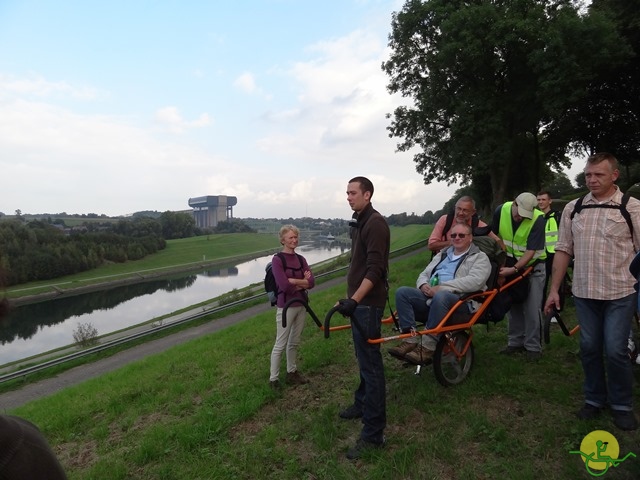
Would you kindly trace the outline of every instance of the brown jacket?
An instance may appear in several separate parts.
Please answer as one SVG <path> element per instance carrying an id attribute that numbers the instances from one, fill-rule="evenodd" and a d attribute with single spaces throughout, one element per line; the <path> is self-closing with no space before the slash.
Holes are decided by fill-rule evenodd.
<path id="1" fill-rule="evenodd" d="M 352 238 L 350 267 L 347 277 L 348 291 L 348 297 L 352 296 L 359 287 L 364 278 L 369 279 L 375 286 L 360 303 L 362 305 L 379 307 L 384 308 L 388 293 L 387 276 L 390 245 L 390 233 L 389 228 L 383 216 L 372 207 L 369 203 L 361 213 L 353 217 L 358 225 L 351 228 L 351 238 Z"/>

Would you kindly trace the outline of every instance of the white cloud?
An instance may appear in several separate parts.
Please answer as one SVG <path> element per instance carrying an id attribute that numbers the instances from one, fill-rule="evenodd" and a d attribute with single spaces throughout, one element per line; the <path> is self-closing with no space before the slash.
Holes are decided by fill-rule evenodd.
<path id="1" fill-rule="evenodd" d="M 257 89 L 256 83 L 253 75 L 249 72 L 245 72 L 238 76 L 234 82 L 234 86 L 244 92 L 250 94 L 254 93 Z"/>
<path id="2" fill-rule="evenodd" d="M 117 215 L 145 209 L 170 210 L 187 208 L 187 200 L 197 189 L 201 177 L 197 172 L 207 172 L 211 169 L 233 171 L 233 166 L 221 158 L 186 145 L 155 138 L 150 132 L 130 124 L 125 118 L 81 114 L 43 103 L 22 101 L 0 102 L 0 151 L 4 151 L 0 161 L 4 182 L 0 210 L 6 213 L 20 209 L 26 213 L 90 212 Z"/>
<path id="3" fill-rule="evenodd" d="M 370 34 L 358 31 L 344 37 L 318 43 L 308 49 L 314 56 L 304 62 L 297 62 L 286 74 L 296 84 L 296 91 L 302 92 L 293 108 L 267 111 L 263 118 L 269 126 L 268 132 L 255 143 L 261 152 L 276 163 L 278 169 L 293 169 L 301 177 L 314 179 L 307 188 L 309 193 L 303 205 L 309 212 L 323 208 L 332 212 L 331 216 L 346 217 L 350 216 L 344 192 L 348 178 L 358 175 L 366 175 L 373 181 L 376 188 L 374 203 L 384 214 L 407 212 L 421 214 L 428 210 L 438 210 L 450 197 L 457 187 L 438 184 L 425 186 L 422 177 L 416 173 L 411 153 L 395 153 L 396 141 L 388 137 L 386 128 L 389 121 L 385 116 L 398 105 L 397 99 L 389 95 L 386 89 L 387 80 L 380 67 L 386 52 L 379 40 Z M 301 211 L 300 204 L 286 200 L 287 196 L 263 193 L 261 201 L 279 203 L 285 208 Z M 273 180 L 284 191 L 289 192 L 285 179 L 281 183 L 276 176 Z"/>
<path id="4" fill-rule="evenodd" d="M 51 82 L 39 76 L 32 76 L 25 78 L 20 78 L 13 76 L 0 74 L 0 99 L 7 98 L 16 98 L 16 96 L 52 97 L 55 95 L 60 95 L 77 99 L 90 100 L 98 97 L 99 91 L 94 88 L 73 86 L 63 81 Z"/>
<path id="5" fill-rule="evenodd" d="M 164 127 L 167 130 L 173 133 L 182 133 L 188 129 L 205 127 L 211 124 L 211 119 L 207 113 L 202 113 L 197 119 L 190 121 L 185 120 L 179 112 L 177 107 L 170 106 L 157 109 L 155 116 L 156 121 Z"/>

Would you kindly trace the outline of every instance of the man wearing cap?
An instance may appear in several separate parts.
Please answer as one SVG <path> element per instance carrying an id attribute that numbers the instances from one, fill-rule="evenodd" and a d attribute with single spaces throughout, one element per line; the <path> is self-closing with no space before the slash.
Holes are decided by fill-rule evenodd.
<path id="1" fill-rule="evenodd" d="M 507 202 L 497 208 L 493 216 L 492 230 L 503 242 L 507 254 L 511 259 L 510 266 L 505 266 L 500 269 L 500 276 L 509 277 L 517 274 L 529 266 L 535 266 L 528 278 L 528 297 L 521 303 L 514 303 L 508 314 L 508 345 L 501 353 L 511 355 L 525 351 L 528 360 L 537 361 L 541 356 L 541 307 L 545 277 L 545 221 L 544 214 L 536 208 L 537 204 L 536 196 L 527 191 L 517 196 L 515 200 Z"/>

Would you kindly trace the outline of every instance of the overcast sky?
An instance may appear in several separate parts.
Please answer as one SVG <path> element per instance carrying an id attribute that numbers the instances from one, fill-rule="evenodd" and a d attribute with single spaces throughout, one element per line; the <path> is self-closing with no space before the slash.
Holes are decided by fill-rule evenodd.
<path id="1" fill-rule="evenodd" d="M 88 213 L 124 215 L 143 210 L 188 210 L 188 198 L 207 195 L 237 196 L 234 217 L 298 217 L 347 218 L 351 216 L 345 193 L 347 180 L 356 175 L 367 175 L 375 184 L 374 206 L 384 214 L 436 211 L 448 200 L 457 187 L 440 184 L 424 185 L 410 154 L 395 153 L 397 140 L 387 137 L 388 114 L 403 100 L 389 96 L 381 63 L 387 58 L 391 13 L 402 8 L 402 0 L 257 0 L 181 1 L 2 0 L 0 4 L 0 212 L 13 215 L 18 208 L 24 213 Z"/>

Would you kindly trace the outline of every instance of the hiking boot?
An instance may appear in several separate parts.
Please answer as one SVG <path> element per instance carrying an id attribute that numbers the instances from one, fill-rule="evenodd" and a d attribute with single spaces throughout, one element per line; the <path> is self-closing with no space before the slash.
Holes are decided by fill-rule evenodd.
<path id="1" fill-rule="evenodd" d="M 577 417 L 582 420 L 591 420 L 599 417 L 604 408 L 585 403 L 583 406 L 576 414 Z"/>
<path id="2" fill-rule="evenodd" d="M 621 430 L 630 431 L 638 429 L 638 421 L 632 411 L 612 410 L 613 424 Z"/>
<path id="3" fill-rule="evenodd" d="M 416 365 L 421 365 L 430 363 L 434 353 L 434 351 L 427 349 L 420 344 L 418 347 L 414 349 L 405 356 L 405 360 Z"/>
<path id="4" fill-rule="evenodd" d="M 279 390 L 281 386 L 279 380 L 272 380 L 274 381 L 270 381 L 269 384 L 270 388 L 274 390 Z"/>
<path id="5" fill-rule="evenodd" d="M 286 383 L 292 385 L 299 385 L 308 384 L 309 380 L 302 376 L 298 371 L 293 371 L 295 372 L 288 372 L 286 376 Z"/>
<path id="6" fill-rule="evenodd" d="M 500 354 L 509 355 L 513 355 L 524 352 L 527 350 L 522 346 L 508 346 L 499 352 Z"/>
<path id="7" fill-rule="evenodd" d="M 354 405 L 352 405 L 339 412 L 339 417 L 343 419 L 354 419 L 361 418 L 363 415 L 362 410 Z"/>
<path id="8" fill-rule="evenodd" d="M 349 460 L 354 460 L 358 459 L 368 450 L 378 449 L 383 448 L 385 443 L 384 438 L 381 443 L 375 443 L 366 441 L 362 439 L 358 439 L 355 445 L 347 451 L 346 456 Z"/>
<path id="9" fill-rule="evenodd" d="M 542 357 L 542 352 L 538 351 L 528 351 L 527 349 L 526 354 L 526 360 L 529 362 L 538 362 Z"/>
<path id="10" fill-rule="evenodd" d="M 388 353 L 394 357 L 403 360 L 407 354 L 415 349 L 418 345 L 418 343 L 415 343 L 404 341 L 398 345 L 388 350 Z"/>

